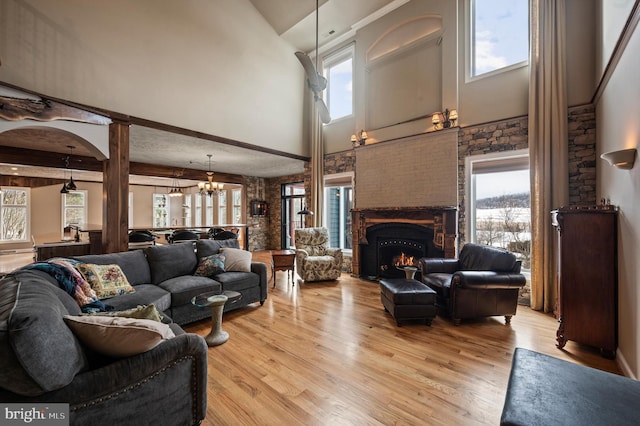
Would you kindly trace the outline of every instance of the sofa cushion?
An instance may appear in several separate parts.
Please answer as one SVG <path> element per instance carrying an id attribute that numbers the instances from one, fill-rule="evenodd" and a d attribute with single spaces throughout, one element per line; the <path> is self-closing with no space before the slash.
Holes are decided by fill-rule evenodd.
<path id="1" fill-rule="evenodd" d="M 101 316 L 97 315 L 87 316 L 77 316 L 65 315 L 64 319 L 73 332 L 84 344 L 98 353 L 113 357 L 127 357 L 151 350 L 160 343 L 175 336 L 169 325 L 157 321 L 145 319 Z"/>
<path id="2" fill-rule="evenodd" d="M 463 246 L 459 256 L 459 270 L 488 270 L 498 272 L 512 272 L 516 266 L 517 262 L 516 256 L 506 250 L 482 245 L 468 243 Z"/>
<path id="3" fill-rule="evenodd" d="M 246 289 L 259 286 L 260 279 L 257 274 L 250 272 L 224 272 L 216 276 L 215 280 L 222 284 L 222 290 L 226 291 L 230 290 L 239 292 Z"/>
<path id="4" fill-rule="evenodd" d="M 240 249 L 230 248 L 221 248 L 221 253 L 226 256 L 225 261 L 225 271 L 250 272 L 251 268 L 252 253 L 248 251 Z"/>
<path id="5" fill-rule="evenodd" d="M 195 254 L 193 243 L 189 242 L 185 243 L 148 247 L 145 251 L 151 272 L 151 282 L 154 284 L 159 284 L 166 280 L 184 275 L 192 275 L 196 269 L 197 263 L 197 258 Z"/>
<path id="6" fill-rule="evenodd" d="M 142 249 L 133 251 L 96 255 L 88 255 L 73 257 L 85 263 L 104 265 L 109 264 L 115 264 L 119 265 L 130 284 L 134 286 L 138 284 L 147 284 L 151 282 L 151 275 L 149 265 Z"/>
<path id="7" fill-rule="evenodd" d="M 200 240 L 196 241 L 196 249 L 198 258 L 201 258 L 213 255 L 219 253 L 221 248 L 226 247 L 240 249 L 239 241 L 236 239 L 223 240 L 203 239 Z"/>
<path id="8" fill-rule="evenodd" d="M 226 256 L 221 253 L 209 256 L 200 258 L 198 266 L 194 274 L 196 276 L 200 276 L 211 277 L 220 273 L 225 272 L 225 262 Z"/>
<path id="9" fill-rule="evenodd" d="M 20 279 L 10 275 L 0 280 L 0 357 L 3 365 L 0 371 L 0 387 L 24 396 L 35 396 L 64 387 L 70 383 L 77 374 L 89 366 L 81 345 L 64 322 L 63 316 L 69 313 L 58 297 L 71 297 L 36 275 L 21 274 Z"/>
<path id="10" fill-rule="evenodd" d="M 192 298 L 204 292 L 220 292 L 222 291 L 220 283 L 207 277 L 187 276 L 181 276 L 163 281 L 160 285 L 158 286 L 171 293 L 171 305 L 172 309 L 178 306 L 189 304 Z"/>
<path id="11" fill-rule="evenodd" d="M 129 318 L 146 319 L 162 322 L 163 316 L 157 309 L 153 303 L 148 305 L 138 305 L 137 307 L 124 310 L 115 311 L 107 312 L 98 312 L 86 314 L 84 315 L 91 315 Z"/>
<path id="12" fill-rule="evenodd" d="M 168 311 L 171 305 L 171 294 L 163 288 L 153 284 L 142 284 L 134 286 L 136 292 L 118 296 L 102 301 L 107 305 L 112 307 L 116 310 L 124 310 L 134 308 L 139 305 L 154 304 L 159 311 L 164 312 Z"/>
<path id="13" fill-rule="evenodd" d="M 116 264 L 103 265 L 80 263 L 76 267 L 84 277 L 91 287 L 95 292 L 98 299 L 103 299 L 135 292 L 135 290 L 129 283 L 121 268 Z"/>

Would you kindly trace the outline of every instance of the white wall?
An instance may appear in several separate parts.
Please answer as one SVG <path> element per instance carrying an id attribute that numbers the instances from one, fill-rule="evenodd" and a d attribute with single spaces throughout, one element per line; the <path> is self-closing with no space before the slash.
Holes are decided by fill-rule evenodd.
<path id="1" fill-rule="evenodd" d="M 279 38 L 248 0 L 134 0 L 87 1 L 83 0 L 3 0 L 0 4 L 0 49 L 1 54 L 0 81 L 63 99 L 300 155 L 309 155 L 302 139 L 304 77 L 302 68 L 294 55 L 294 48 Z"/>
<path id="2" fill-rule="evenodd" d="M 619 206 L 618 238 L 619 314 L 619 344 L 618 359 L 627 373 L 636 377 L 640 376 L 640 330 L 638 312 L 640 308 L 640 262 L 640 177 L 640 161 L 636 161 L 634 168 L 630 170 L 619 170 L 609 166 L 605 161 L 599 159 L 597 166 L 597 197 L 610 199 L 612 204 Z M 597 123 L 597 141 L 598 153 L 627 148 L 637 148 L 640 137 L 640 83 L 638 79 L 640 72 L 640 31 L 636 28 L 598 102 L 596 111 Z M 599 42 L 603 44 L 603 51 L 610 51 L 610 34 L 620 33 L 620 24 L 627 20 L 619 16 L 614 17 L 607 13 L 600 16 L 601 24 L 605 34 Z M 604 6 L 612 6 L 610 1 L 602 0 Z"/>

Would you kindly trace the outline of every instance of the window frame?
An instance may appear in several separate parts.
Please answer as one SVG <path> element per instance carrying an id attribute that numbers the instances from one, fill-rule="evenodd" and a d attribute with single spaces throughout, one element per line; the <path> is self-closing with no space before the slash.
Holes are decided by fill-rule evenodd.
<path id="1" fill-rule="evenodd" d="M 88 190 L 74 190 L 72 191 L 68 191 L 68 193 L 61 194 L 61 234 L 64 239 L 64 231 L 65 227 L 72 225 L 72 223 L 66 223 L 66 212 L 67 208 L 82 208 L 82 222 L 77 225 L 81 228 L 87 223 L 88 211 Z M 67 206 L 67 197 L 70 194 L 83 194 L 83 202 L 82 206 Z"/>
<path id="2" fill-rule="evenodd" d="M 467 214 L 465 215 L 467 219 L 465 224 L 466 240 L 470 242 L 476 242 L 476 226 L 475 222 L 476 212 L 475 200 L 476 194 L 474 175 L 477 174 L 473 172 L 474 164 L 484 164 L 486 169 L 490 167 L 492 171 L 489 173 L 497 173 L 507 171 L 523 170 L 526 168 L 518 167 L 514 168 L 514 164 L 522 162 L 526 158 L 529 162 L 529 153 L 528 149 L 520 149 L 522 150 L 504 151 L 465 157 L 465 163 L 466 197 L 465 206 Z"/>
<path id="3" fill-rule="evenodd" d="M 353 207 L 353 200 L 355 200 L 354 172 L 345 172 L 324 176 L 323 210 L 323 225 L 328 229 L 330 228 L 328 223 L 329 217 L 329 206 L 328 197 L 330 188 L 341 188 L 340 194 L 345 194 L 343 188 L 350 188 L 352 200 L 352 209 Z M 347 248 L 344 244 L 346 241 L 348 226 L 351 226 L 351 232 L 353 232 L 351 217 L 351 212 L 346 210 L 344 203 L 340 203 L 339 234 L 340 247 L 334 247 L 331 243 L 330 237 L 330 248 L 340 248 L 345 253 L 351 253 L 353 248 Z"/>
<path id="4" fill-rule="evenodd" d="M 5 207 L 25 208 L 25 228 L 24 239 L 16 240 L 11 240 L 3 239 L 3 231 L 0 229 L 0 244 L 7 244 L 29 242 L 31 233 L 31 218 L 30 214 L 31 210 L 30 188 L 26 187 L 12 187 L 8 188 L 1 188 L 2 192 L 0 195 L 0 221 L 2 221 L 2 209 Z M 5 206 L 3 203 L 3 193 L 6 191 L 25 191 L 26 195 L 26 201 L 25 205 L 11 204 Z M 2 226 L 2 223 L 0 222 L 0 227 Z"/>
<path id="5" fill-rule="evenodd" d="M 322 94 L 322 97 L 326 104 L 332 120 L 324 125 L 329 125 L 335 122 L 354 117 L 355 112 L 355 98 L 354 94 L 355 80 L 355 46 L 351 44 L 327 55 L 322 58 L 322 74 L 327 80 L 327 85 Z M 350 59 L 351 61 L 351 80 L 352 84 L 351 97 L 351 113 L 340 117 L 334 117 L 331 111 L 330 86 L 331 82 L 329 74 L 330 73 L 330 69 L 341 64 Z"/>
<path id="6" fill-rule="evenodd" d="M 528 33 L 528 52 L 527 59 L 501 68 L 475 75 L 472 73 L 474 68 L 475 58 L 475 30 L 474 26 L 475 20 L 475 0 L 465 0 L 465 6 L 466 10 L 464 15 L 466 36 L 465 37 L 465 83 L 469 83 L 518 69 L 529 65 L 530 57 L 530 33 L 531 29 L 530 16 L 529 12 L 527 35 Z M 531 1 L 527 0 L 529 11 L 531 8 Z"/>

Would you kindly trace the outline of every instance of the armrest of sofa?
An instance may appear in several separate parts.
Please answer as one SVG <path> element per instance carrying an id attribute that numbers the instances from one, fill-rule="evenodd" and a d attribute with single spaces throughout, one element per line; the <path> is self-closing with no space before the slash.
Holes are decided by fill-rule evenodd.
<path id="1" fill-rule="evenodd" d="M 443 273 L 452 274 L 458 270 L 459 263 L 458 259 L 442 258 L 421 258 L 419 261 L 419 266 L 421 271 L 423 275 L 431 273 Z"/>
<path id="2" fill-rule="evenodd" d="M 143 419 L 150 424 L 197 424 L 206 416 L 207 392 L 207 345 L 203 338 L 194 334 L 184 333 L 164 342 L 149 351 L 133 356 L 117 360 L 105 366 L 78 374 L 70 384 L 59 390 L 42 395 L 48 401 L 62 401 L 70 403 L 70 416 L 73 424 L 139 424 L 139 420 Z"/>
<path id="3" fill-rule="evenodd" d="M 326 249 L 326 255 L 334 257 L 334 261 L 333 264 L 336 265 L 342 265 L 343 259 L 343 254 L 342 249 L 336 248 L 330 248 Z"/>
<path id="4" fill-rule="evenodd" d="M 484 271 L 458 271 L 453 274 L 451 287 L 459 287 L 471 289 L 501 289 L 518 288 L 523 287 L 526 283 L 526 279 L 524 275 L 520 274 L 504 272 Z"/>
<path id="5" fill-rule="evenodd" d="M 267 267 L 265 263 L 259 262 L 251 262 L 251 272 L 255 273 L 259 275 L 260 285 L 260 300 L 262 304 L 265 301 L 267 297 L 268 280 L 267 273 Z"/>

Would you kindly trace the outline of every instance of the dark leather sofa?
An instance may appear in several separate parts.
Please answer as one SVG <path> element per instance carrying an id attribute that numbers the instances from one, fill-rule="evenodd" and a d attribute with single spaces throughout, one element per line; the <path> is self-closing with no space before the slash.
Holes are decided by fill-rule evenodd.
<path id="1" fill-rule="evenodd" d="M 526 284 L 526 278 L 520 272 L 521 262 L 510 252 L 500 249 L 468 242 L 462 249 L 457 259 L 423 258 L 418 262 L 422 273 L 421 281 L 437 292 L 436 305 L 441 313 L 448 314 L 456 326 L 464 319 L 492 316 L 505 316 L 505 322 L 509 324 L 512 316 L 516 313 L 519 290 Z"/>

